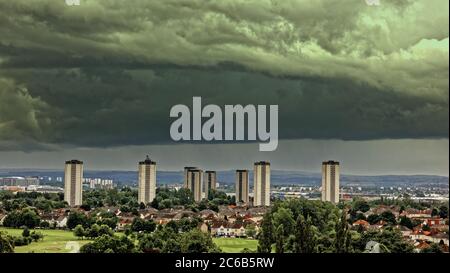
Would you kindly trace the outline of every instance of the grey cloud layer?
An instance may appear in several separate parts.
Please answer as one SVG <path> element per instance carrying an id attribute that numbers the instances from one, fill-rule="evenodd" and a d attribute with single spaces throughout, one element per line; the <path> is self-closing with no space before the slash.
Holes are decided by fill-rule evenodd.
<path id="1" fill-rule="evenodd" d="M 0 0 L 0 149 L 15 146 L 10 143 L 18 140 L 29 146 L 48 148 L 55 144 L 91 146 L 162 143 L 168 141 L 169 109 L 173 104 L 189 103 L 193 95 L 202 95 L 206 102 L 218 104 L 275 103 L 280 104 L 280 137 L 285 138 L 325 138 L 358 139 L 448 137 L 448 1 L 381 1 L 380 7 L 371 7 L 360 1 L 231 0 L 227 1 L 83 1 L 80 7 L 66 7 L 63 0 L 11 1 Z"/>

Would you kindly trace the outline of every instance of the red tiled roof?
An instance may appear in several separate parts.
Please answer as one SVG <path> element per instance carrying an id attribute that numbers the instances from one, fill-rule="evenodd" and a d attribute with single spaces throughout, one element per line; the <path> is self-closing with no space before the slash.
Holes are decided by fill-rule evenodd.
<path id="1" fill-rule="evenodd" d="M 419 245 L 416 246 L 416 248 L 423 249 L 430 247 L 430 246 L 427 242 L 423 241 L 422 240 L 419 244 Z"/>
<path id="2" fill-rule="evenodd" d="M 369 224 L 367 221 L 363 220 L 358 220 L 354 222 L 353 225 L 357 225 L 368 226 Z"/>

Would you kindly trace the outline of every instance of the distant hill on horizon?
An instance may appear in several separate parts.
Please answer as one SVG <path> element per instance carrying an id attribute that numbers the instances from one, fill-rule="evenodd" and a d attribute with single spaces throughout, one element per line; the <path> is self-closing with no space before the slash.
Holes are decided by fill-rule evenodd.
<path id="1" fill-rule="evenodd" d="M 429 185 L 449 185 L 449 180 L 448 176 L 430 175 L 349 175 L 341 174 L 341 185 L 348 185 L 383 186 Z M 272 185 L 294 185 L 317 186 L 321 184 L 321 174 L 312 172 L 302 171 L 288 171 L 272 170 L 272 174 L 271 181 Z M 137 171 L 104 171 L 86 170 L 83 177 L 111 179 L 123 185 L 131 185 L 137 183 Z M 52 181 L 57 177 L 63 177 L 63 170 L 27 169 L 0 169 L 0 177 L 13 176 L 29 176 L 52 177 Z M 158 184 L 167 184 L 182 183 L 183 179 L 183 171 L 157 171 L 157 180 Z M 219 183 L 232 184 L 235 182 L 235 170 L 227 170 L 225 171 L 217 171 L 217 178 Z M 250 169 L 250 179 L 252 180 L 252 172 Z"/>

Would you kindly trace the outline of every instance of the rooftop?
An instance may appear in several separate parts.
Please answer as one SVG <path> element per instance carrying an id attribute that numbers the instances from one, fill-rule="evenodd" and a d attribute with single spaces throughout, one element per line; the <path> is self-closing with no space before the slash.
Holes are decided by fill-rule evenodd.
<path id="1" fill-rule="evenodd" d="M 337 161 L 330 160 L 322 162 L 322 165 L 337 165 L 341 164 Z"/>
<path id="2" fill-rule="evenodd" d="M 143 164 L 148 165 L 154 165 L 157 163 L 153 161 L 149 158 L 149 156 L 147 155 L 145 160 L 144 161 L 140 161 L 139 164 L 140 165 L 145 165 Z"/>
<path id="3" fill-rule="evenodd" d="M 266 161 L 258 161 L 260 162 L 255 162 L 254 165 L 270 165 L 270 162 Z"/>
<path id="4" fill-rule="evenodd" d="M 71 160 L 69 160 L 64 163 L 66 164 L 83 164 L 83 162 L 79 160 L 73 159 Z"/>

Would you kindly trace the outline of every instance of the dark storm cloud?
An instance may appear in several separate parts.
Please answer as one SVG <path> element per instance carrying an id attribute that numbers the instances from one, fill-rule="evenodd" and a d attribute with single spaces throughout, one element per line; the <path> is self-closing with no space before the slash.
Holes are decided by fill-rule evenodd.
<path id="1" fill-rule="evenodd" d="M 164 143 L 169 140 L 169 110 L 173 105 L 181 103 L 191 106 L 193 96 L 201 96 L 204 104 L 278 104 L 280 109 L 280 127 L 279 132 L 281 138 L 318 138 L 361 139 L 443 137 L 448 131 L 448 104 L 432 97 L 428 99 L 390 91 L 382 91 L 345 80 L 337 81 L 286 79 L 275 78 L 251 72 L 186 70 L 182 69 L 128 70 L 85 68 L 85 69 L 41 71 L 37 72 L 35 70 L 10 72 L 9 76 L 34 87 L 32 95 L 48 105 L 42 115 L 51 120 L 50 130 L 45 130 L 43 138 L 52 143 L 69 144 L 84 146 L 112 146 L 132 144 Z M 29 134 L 26 130 L 21 133 Z"/>
<path id="2" fill-rule="evenodd" d="M 205 104 L 280 104 L 280 137 L 286 139 L 305 138 L 326 139 L 439 138 L 448 136 L 448 1 L 383 1 L 380 7 L 369 7 L 362 1 L 262 1 L 174 1 L 83 1 L 79 7 L 66 7 L 63 1 L 0 1 L 0 149 L 51 149 L 58 145 L 105 147 L 136 144 L 156 144 L 169 142 L 169 108 L 175 104 L 191 104 L 192 95 L 202 96 Z"/>

